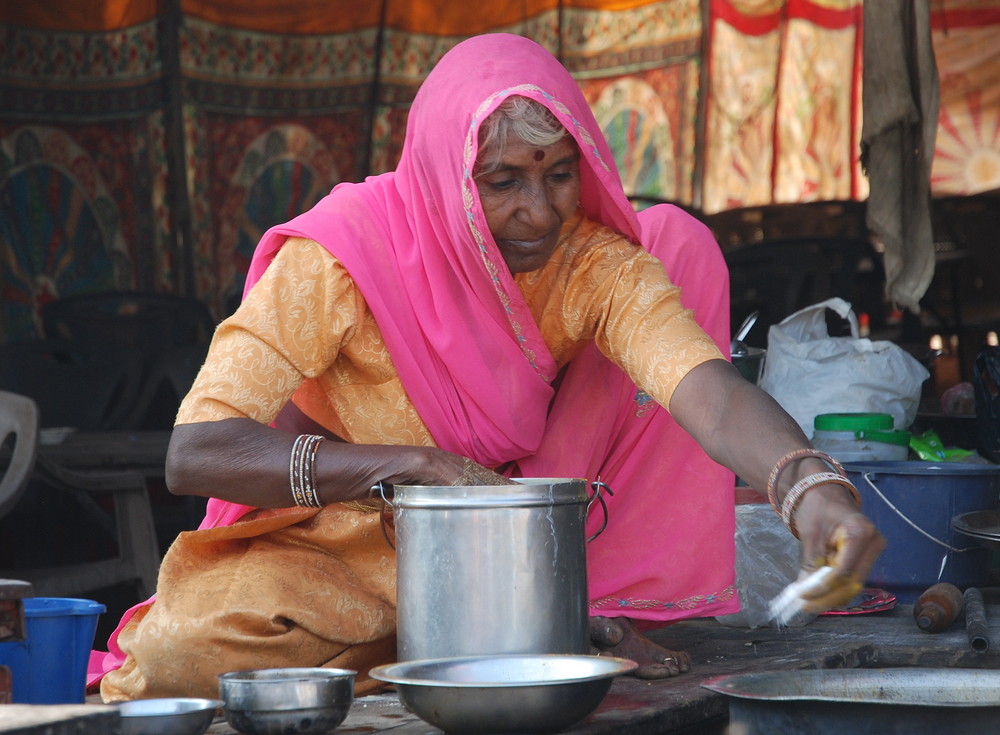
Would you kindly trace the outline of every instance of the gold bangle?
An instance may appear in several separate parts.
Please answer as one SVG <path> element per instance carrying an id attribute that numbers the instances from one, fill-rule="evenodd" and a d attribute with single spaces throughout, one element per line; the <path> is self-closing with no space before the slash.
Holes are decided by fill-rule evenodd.
<path id="1" fill-rule="evenodd" d="M 847 475 L 841 464 L 827 453 L 810 448 L 802 448 L 788 453 L 779 459 L 772 469 L 768 481 L 766 491 L 767 497 L 772 508 L 778 516 L 782 516 L 781 504 L 777 501 L 777 494 L 778 480 L 788 465 L 797 460 L 811 457 L 819 459 L 829 465 L 842 477 L 846 479 Z"/>
<path id="2" fill-rule="evenodd" d="M 861 504 L 861 498 L 857 489 L 850 480 L 840 474 L 831 472 L 824 472 L 810 475 L 795 483 L 787 494 L 783 502 L 781 517 L 787 527 L 794 537 L 799 538 L 798 532 L 794 519 L 794 515 L 800 502 L 807 491 L 822 484 L 831 483 L 841 485 L 850 491 L 859 508 Z"/>

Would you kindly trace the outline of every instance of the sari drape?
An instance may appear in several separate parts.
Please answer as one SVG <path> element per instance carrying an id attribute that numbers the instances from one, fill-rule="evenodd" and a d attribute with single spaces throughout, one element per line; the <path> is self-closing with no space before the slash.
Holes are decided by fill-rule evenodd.
<path id="1" fill-rule="evenodd" d="M 707 229 L 680 209 L 664 205 L 636 215 L 622 190 L 611 152 L 577 84 L 556 59 L 534 42 L 504 33 L 470 38 L 445 55 L 423 84 L 409 114 L 406 141 L 398 169 L 358 184 L 341 184 L 312 210 L 265 233 L 251 264 L 246 289 L 252 288 L 289 235 L 319 241 L 345 265 L 375 317 L 403 386 L 438 446 L 491 467 L 513 462 L 518 476 L 599 478 L 613 488 L 608 529 L 590 546 L 588 579 L 594 612 L 658 621 L 735 612 L 733 475 L 707 458 L 666 412 L 593 346 L 572 361 L 556 383 L 557 366 L 519 289 L 490 235 L 472 176 L 480 121 L 512 94 L 527 96 L 548 107 L 575 139 L 581 152 L 581 207 L 587 216 L 652 251 L 683 290 L 682 301 L 722 349 L 728 342 L 728 280 L 719 248 Z M 201 528 L 232 524 L 250 508 L 213 498 Z M 110 655 L 95 657 L 96 676 L 122 662 L 113 636 Z"/>

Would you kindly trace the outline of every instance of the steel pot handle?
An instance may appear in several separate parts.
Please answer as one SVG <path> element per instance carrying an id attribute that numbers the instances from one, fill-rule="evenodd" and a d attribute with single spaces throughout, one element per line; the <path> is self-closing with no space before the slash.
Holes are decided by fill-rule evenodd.
<path id="1" fill-rule="evenodd" d="M 380 527 L 386 541 L 393 550 L 396 550 L 395 544 L 390 537 L 386 524 L 386 515 L 391 517 L 393 508 L 391 500 L 386 496 L 387 488 L 391 496 L 393 486 L 380 480 L 379 482 L 370 488 L 369 493 L 370 498 L 377 490 L 381 500 L 381 504 L 379 509 L 380 519 Z M 386 514 L 386 505 L 391 510 Z"/>
<path id="2" fill-rule="evenodd" d="M 598 478 L 598 479 L 590 484 L 594 494 L 589 497 L 587 505 L 587 510 L 588 516 L 591 507 L 595 501 L 599 501 L 603 514 L 603 521 L 601 526 L 596 533 L 587 539 L 588 543 L 596 539 L 607 527 L 609 516 L 607 504 L 601 492 L 602 489 L 609 495 L 613 496 L 613 492 L 609 486 Z"/>

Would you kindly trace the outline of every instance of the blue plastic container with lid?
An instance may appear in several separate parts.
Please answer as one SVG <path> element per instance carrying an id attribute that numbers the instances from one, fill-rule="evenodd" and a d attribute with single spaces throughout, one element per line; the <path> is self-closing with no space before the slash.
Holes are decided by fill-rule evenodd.
<path id="1" fill-rule="evenodd" d="M 106 609 L 104 605 L 90 600 L 71 598 L 49 598 L 40 597 L 23 599 L 26 634 L 25 640 L 0 643 L 0 664 L 11 669 L 13 702 L 23 704 L 77 704 L 85 702 L 87 669 L 99 617 Z"/>
<path id="2" fill-rule="evenodd" d="M 937 582 L 950 582 L 961 589 L 989 584 L 991 559 L 990 550 L 952 527 L 952 519 L 963 513 L 996 509 L 1000 499 L 1000 465 L 949 462 L 901 461 L 876 461 L 844 464 L 845 470 L 861 494 L 863 510 L 886 539 L 886 548 L 875 562 L 868 577 L 868 584 L 894 593 L 902 604 L 913 603 L 923 591 Z"/>

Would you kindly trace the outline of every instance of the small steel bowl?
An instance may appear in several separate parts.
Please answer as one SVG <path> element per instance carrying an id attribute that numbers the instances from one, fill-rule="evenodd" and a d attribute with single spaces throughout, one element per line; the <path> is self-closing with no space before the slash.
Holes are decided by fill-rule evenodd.
<path id="1" fill-rule="evenodd" d="M 222 700 L 194 698 L 157 698 L 122 702 L 119 706 L 121 735 L 201 735 L 207 731 L 215 716 L 217 710 L 223 706 Z"/>
<path id="2" fill-rule="evenodd" d="M 565 654 L 478 656 L 419 660 L 375 667 L 369 674 L 373 678 L 394 684 L 403 705 L 426 722 L 449 733 L 550 732 L 562 730 L 583 719 L 597 708 L 609 690 L 614 677 L 636 669 L 636 662 L 620 658 Z"/>
<path id="3" fill-rule="evenodd" d="M 224 702 L 224 715 L 231 728 L 247 735 L 284 735 L 325 733 L 338 727 L 346 717 L 353 702 L 356 671 L 317 667 L 313 668 L 284 668 L 234 671 L 218 676 L 220 696 Z"/>

